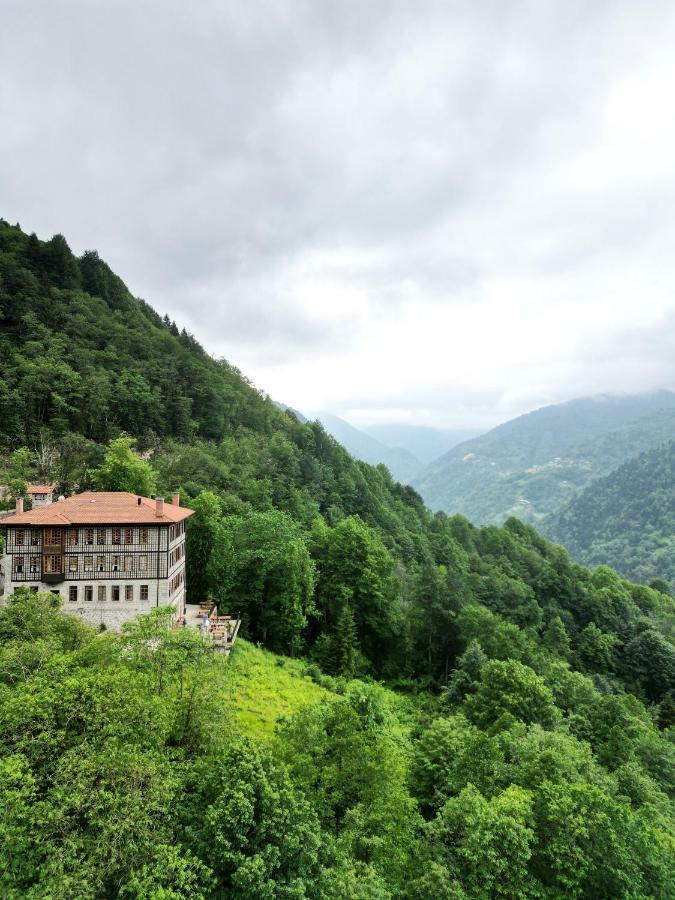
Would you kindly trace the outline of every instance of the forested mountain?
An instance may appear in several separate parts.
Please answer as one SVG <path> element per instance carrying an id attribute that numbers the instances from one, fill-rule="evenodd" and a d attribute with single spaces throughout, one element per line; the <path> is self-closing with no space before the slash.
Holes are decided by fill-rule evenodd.
<path id="1" fill-rule="evenodd" d="M 410 452 L 400 447 L 387 445 L 364 431 L 358 429 L 339 417 L 327 412 L 318 412 L 317 417 L 326 430 L 331 435 L 356 459 L 375 465 L 382 464 L 386 466 L 397 481 L 408 483 L 422 470 L 423 464 Z"/>
<path id="2" fill-rule="evenodd" d="M 654 394 L 630 397 L 599 396 L 546 407 L 510 421 L 473 440 L 462 443 L 427 468 L 412 484 L 432 508 L 461 513 L 478 523 L 500 524 L 512 514 L 532 524 L 562 508 L 586 486 L 637 454 L 675 436 L 675 393 L 663 391 Z"/>
<path id="3" fill-rule="evenodd" d="M 642 453 L 621 466 L 609 476 L 595 481 L 562 510 L 543 523 L 544 533 L 567 547 L 574 558 L 590 566 L 610 565 L 623 575 L 637 581 L 647 582 L 655 578 L 665 579 L 675 589 L 675 440 Z"/>
<path id="4" fill-rule="evenodd" d="M 18 593 L 0 613 L 0 894 L 9 898 L 312 898 L 332 900 L 584 897 L 665 898 L 672 894 L 673 809 L 674 601 L 664 587 L 630 584 L 606 566 L 590 572 L 521 521 L 478 528 L 462 517 L 430 513 L 413 489 L 394 482 L 385 468 L 355 461 L 318 423 L 303 423 L 278 408 L 226 363 L 213 361 L 192 338 L 136 300 L 94 252 L 75 259 L 61 236 L 44 243 L 0 222 L 0 432 L 5 482 L 17 493 L 29 477 L 53 477 L 63 493 L 99 484 L 165 492 L 177 487 L 195 512 L 188 525 L 188 586 L 193 599 L 215 596 L 221 609 L 241 610 L 244 636 L 293 661 L 242 645 L 229 663 L 215 661 L 207 643 L 189 629 L 169 631 L 161 608 L 127 626 L 122 636 L 99 635 L 55 609 L 53 596 Z M 257 715 L 261 703 L 279 710 L 278 721 Z"/>

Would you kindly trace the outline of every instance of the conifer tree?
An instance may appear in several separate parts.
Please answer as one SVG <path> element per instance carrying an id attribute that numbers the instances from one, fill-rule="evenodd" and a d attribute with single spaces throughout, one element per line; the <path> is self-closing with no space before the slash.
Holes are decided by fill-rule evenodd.
<path id="1" fill-rule="evenodd" d="M 549 623 L 544 634 L 543 641 L 544 646 L 565 660 L 569 659 L 571 650 L 569 638 L 563 622 L 560 616 L 555 616 Z"/>
<path id="2" fill-rule="evenodd" d="M 356 668 L 357 650 L 357 631 L 354 616 L 349 606 L 346 602 L 342 607 L 337 619 L 335 633 L 333 639 L 333 652 L 335 673 L 349 678 L 353 677 Z"/>

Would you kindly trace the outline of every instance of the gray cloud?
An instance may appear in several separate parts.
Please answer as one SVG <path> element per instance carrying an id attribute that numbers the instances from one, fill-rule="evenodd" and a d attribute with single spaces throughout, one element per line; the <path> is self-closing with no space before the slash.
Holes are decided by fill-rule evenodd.
<path id="1" fill-rule="evenodd" d="M 270 393 L 300 408 L 328 407 L 431 421 L 497 420 L 535 405 L 595 391 L 673 385 L 672 345 L 663 340 L 626 343 L 626 334 L 648 333 L 675 310 L 671 296 L 675 130 L 669 95 L 675 10 L 667 0 L 639 6 L 626 0 L 432 2 L 258 0 L 252 3 L 73 0 L 4 0 L 0 38 L 0 214 L 44 236 L 63 231 L 77 252 L 95 246 L 136 293 L 195 332 L 210 351 L 228 357 Z"/>

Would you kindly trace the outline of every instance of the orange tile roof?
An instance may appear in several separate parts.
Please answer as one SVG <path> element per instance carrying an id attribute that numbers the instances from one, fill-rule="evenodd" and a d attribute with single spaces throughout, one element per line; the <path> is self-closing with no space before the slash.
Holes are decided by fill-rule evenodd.
<path id="1" fill-rule="evenodd" d="M 52 493 L 54 489 L 54 484 L 44 485 L 38 485 L 28 484 L 26 489 L 28 494 L 39 493 L 46 493 L 44 494 Z"/>
<path id="2" fill-rule="evenodd" d="M 3 527 L 12 525 L 61 526 L 85 524 L 171 524 L 182 521 L 193 514 L 193 510 L 164 502 L 162 516 L 155 516 L 156 501 L 150 498 L 142 497 L 126 492 L 85 492 L 23 513 L 15 514 L 1 520 Z"/>

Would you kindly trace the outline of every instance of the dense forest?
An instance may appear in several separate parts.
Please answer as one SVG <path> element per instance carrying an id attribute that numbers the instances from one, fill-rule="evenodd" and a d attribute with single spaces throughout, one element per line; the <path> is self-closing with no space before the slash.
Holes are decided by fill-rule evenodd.
<path id="1" fill-rule="evenodd" d="M 556 513 L 593 481 L 608 474 L 634 456 L 675 437 L 675 393 L 662 391 L 655 394 L 629 397 L 602 396 L 576 400 L 540 409 L 499 426 L 486 434 L 460 444 L 427 467 L 412 483 L 430 507 L 452 513 L 461 513 L 477 524 L 501 524 L 512 514 L 531 524 L 538 524 L 548 515 Z"/>
<path id="2" fill-rule="evenodd" d="M 575 557 L 588 565 L 609 564 L 626 577 L 645 582 L 655 578 L 665 579 L 675 588 L 675 442 L 671 441 L 646 452 L 627 462 L 610 475 L 593 483 L 564 509 L 544 523 L 545 534 L 564 544 Z"/>
<path id="3" fill-rule="evenodd" d="M 261 898 L 672 897 L 675 686 L 675 605 L 667 584 L 633 585 L 606 566 L 590 572 L 518 519 L 480 529 L 461 516 L 430 513 L 414 490 L 394 482 L 385 467 L 356 462 L 316 423 L 302 423 L 257 391 L 230 365 L 211 359 L 190 336 L 134 298 L 93 251 L 75 258 L 60 235 L 45 243 L 3 222 L 0 226 L 0 438 L 10 499 L 33 477 L 54 478 L 63 493 L 90 487 L 165 493 L 178 486 L 195 513 L 188 527 L 188 585 L 193 599 L 212 594 L 223 608 L 242 611 L 245 637 L 274 653 L 266 682 L 256 681 L 255 647 L 242 642 L 230 660 L 216 659 L 198 634 L 168 631 L 162 609 L 127 626 L 121 636 L 97 633 L 59 611 L 53 596 L 18 594 L 0 611 L 0 741 L 3 752 L 0 889 L 6 897 Z M 256 702 L 271 703 L 292 682 L 278 717 L 266 728 L 251 727 Z"/>

